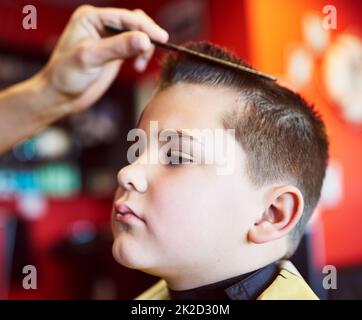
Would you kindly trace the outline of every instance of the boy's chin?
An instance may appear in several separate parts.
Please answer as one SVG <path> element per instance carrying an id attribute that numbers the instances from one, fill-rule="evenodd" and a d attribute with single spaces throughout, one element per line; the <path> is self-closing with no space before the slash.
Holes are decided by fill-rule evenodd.
<path id="1" fill-rule="evenodd" d="M 114 238 L 112 249 L 112 254 L 115 260 L 120 264 L 125 267 L 133 269 L 141 270 L 147 267 L 144 253 L 140 252 L 125 239 L 120 236 Z"/>
<path id="2" fill-rule="evenodd" d="M 160 272 L 159 266 L 155 260 L 150 257 L 149 256 L 147 260 L 147 256 L 143 250 L 137 252 L 137 249 L 132 247 L 125 244 L 125 240 L 120 237 L 114 239 L 112 250 L 112 255 L 116 262 L 123 266 L 127 268 L 138 270 L 151 275 L 155 276 L 162 277 L 162 272 Z"/>
<path id="3" fill-rule="evenodd" d="M 128 268 L 135 269 L 137 269 L 137 265 L 135 257 L 132 254 L 131 249 L 127 247 L 128 246 L 124 243 L 124 239 L 120 239 L 123 238 L 118 236 L 119 237 L 114 237 L 114 240 L 112 248 L 112 254 L 115 260 L 120 264 Z"/>

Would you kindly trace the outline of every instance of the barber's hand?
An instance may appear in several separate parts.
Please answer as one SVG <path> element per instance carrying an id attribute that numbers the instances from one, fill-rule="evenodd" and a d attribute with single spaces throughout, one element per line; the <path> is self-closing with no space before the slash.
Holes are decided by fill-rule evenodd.
<path id="1" fill-rule="evenodd" d="M 108 88 L 116 76 L 125 58 L 135 57 L 135 68 L 140 72 L 145 69 L 154 51 L 154 46 L 150 43 L 150 38 L 163 42 L 168 40 L 168 33 L 161 28 L 147 15 L 141 10 L 130 11 L 125 9 L 107 8 L 99 8 L 86 5 L 78 8 L 72 16 L 58 42 L 49 61 L 43 70 L 39 74 L 48 89 L 46 96 L 55 100 L 48 103 L 52 106 L 57 99 L 67 113 L 79 112 L 91 106 Z M 104 24 L 109 24 L 138 31 L 128 32 L 113 36 L 109 36 L 103 29 Z"/>

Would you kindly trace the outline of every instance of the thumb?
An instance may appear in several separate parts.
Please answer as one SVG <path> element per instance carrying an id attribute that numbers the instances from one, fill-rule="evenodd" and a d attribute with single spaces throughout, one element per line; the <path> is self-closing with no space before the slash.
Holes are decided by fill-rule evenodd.
<path id="1" fill-rule="evenodd" d="M 149 51 L 151 51 L 153 46 L 149 38 L 146 33 L 139 31 L 130 31 L 114 36 L 95 40 L 87 41 L 80 46 L 79 53 L 79 57 L 84 68 L 85 67 L 99 67 L 113 60 L 122 60 L 144 54 Z"/>

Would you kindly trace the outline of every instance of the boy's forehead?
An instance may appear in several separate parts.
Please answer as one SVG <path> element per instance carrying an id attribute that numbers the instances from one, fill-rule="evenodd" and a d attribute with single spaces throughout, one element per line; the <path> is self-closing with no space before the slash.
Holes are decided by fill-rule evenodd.
<path id="1" fill-rule="evenodd" d="M 179 83 L 170 86 L 170 87 L 161 91 L 157 92 L 147 105 L 143 113 L 139 123 L 139 127 L 147 127 L 147 123 L 151 121 L 158 121 L 162 127 L 169 128 L 201 129 L 210 128 L 223 128 L 222 121 L 222 117 L 225 112 L 236 106 L 238 95 L 237 91 L 233 89 L 225 87 L 213 87 L 208 85 L 204 85 L 187 83 Z"/>

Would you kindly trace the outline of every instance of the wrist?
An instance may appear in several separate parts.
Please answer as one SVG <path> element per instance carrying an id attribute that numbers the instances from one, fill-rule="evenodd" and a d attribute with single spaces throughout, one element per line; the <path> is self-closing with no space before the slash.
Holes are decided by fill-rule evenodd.
<path id="1" fill-rule="evenodd" d="M 39 113 L 39 116 L 43 117 L 48 120 L 54 121 L 58 119 L 68 115 L 71 113 L 70 98 L 65 95 L 61 93 L 53 86 L 50 78 L 47 73 L 47 69 L 41 71 L 35 75 L 29 80 L 32 91 L 33 98 L 36 103 L 37 112 Z"/>

